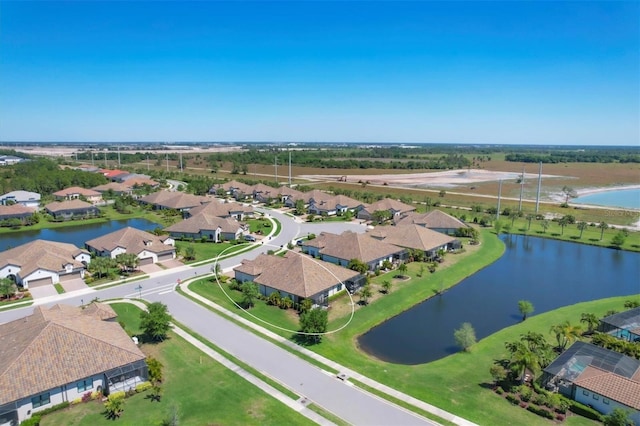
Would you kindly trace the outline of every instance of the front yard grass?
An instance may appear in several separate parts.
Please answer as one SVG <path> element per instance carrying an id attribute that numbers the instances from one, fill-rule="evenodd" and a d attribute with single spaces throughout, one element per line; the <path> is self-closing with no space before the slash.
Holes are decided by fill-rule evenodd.
<path id="1" fill-rule="evenodd" d="M 183 263 L 188 264 L 196 262 L 201 262 L 207 260 L 212 260 L 225 250 L 230 249 L 225 254 L 225 256 L 247 248 L 247 244 L 236 244 L 229 242 L 216 243 L 212 242 L 200 242 L 196 241 L 192 242 L 182 241 L 176 241 L 176 247 L 184 257 L 187 247 L 193 247 L 195 251 L 195 260 L 186 261 Z M 233 247 L 233 250 L 228 248 Z"/>
<path id="2" fill-rule="evenodd" d="M 227 424 L 231 425 L 264 424 L 278 425 L 287 424 L 311 424 L 311 422 L 205 355 L 173 333 L 170 333 L 169 339 L 159 344 L 147 344 L 140 346 L 144 353 L 157 358 L 164 366 L 163 394 L 160 402 L 153 402 L 145 396 L 148 392 L 138 394 L 126 399 L 122 416 L 117 421 L 107 420 L 103 414 L 104 408 L 100 402 L 91 402 L 77 405 L 43 417 L 41 424 L 45 426 L 60 425 L 149 425 L 160 424 L 176 410 L 181 425 Z M 131 305 L 116 304 L 112 305 L 118 314 L 118 319 L 126 323 L 127 328 L 139 331 L 139 310 Z"/>

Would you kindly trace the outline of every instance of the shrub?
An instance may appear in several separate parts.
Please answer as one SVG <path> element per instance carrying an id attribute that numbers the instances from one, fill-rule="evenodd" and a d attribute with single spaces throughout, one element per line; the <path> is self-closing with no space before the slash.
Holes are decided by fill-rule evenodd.
<path id="1" fill-rule="evenodd" d="M 603 421 L 603 417 L 600 413 L 593 409 L 576 401 L 571 401 L 571 405 L 569 406 L 569 410 L 574 413 L 581 416 L 594 420 L 602 422 Z"/>
<path id="2" fill-rule="evenodd" d="M 506 399 L 510 402 L 515 405 L 519 405 L 520 401 L 518 398 L 510 394 L 509 393 L 506 397 Z"/>
<path id="3" fill-rule="evenodd" d="M 565 415 L 562 414 L 558 414 L 556 417 L 557 420 L 561 422 L 565 420 Z"/>
<path id="4" fill-rule="evenodd" d="M 554 414 L 548 410 L 534 405 L 528 405 L 527 410 L 542 417 L 544 417 L 548 419 L 552 419 L 554 418 Z"/>
<path id="5" fill-rule="evenodd" d="M 66 401 L 48 408 L 37 413 L 39 416 L 43 416 L 50 413 L 67 408 L 70 404 L 70 402 Z"/>
<path id="6" fill-rule="evenodd" d="M 499 386 L 495 390 L 497 394 L 502 395 L 504 392 L 503 388 Z"/>
<path id="7" fill-rule="evenodd" d="M 117 399 L 124 398 L 126 395 L 125 391 L 118 391 L 114 392 L 109 395 L 109 399 Z"/>
<path id="8" fill-rule="evenodd" d="M 70 405 L 74 405 L 78 404 L 82 402 L 82 398 L 80 397 L 79 397 L 75 399 L 70 402 Z"/>
<path id="9" fill-rule="evenodd" d="M 34 415 L 30 418 L 20 423 L 21 426 L 40 426 L 41 416 L 39 413 Z"/>
<path id="10" fill-rule="evenodd" d="M 520 391 L 520 397 L 522 401 L 527 402 L 532 398 L 533 394 L 533 392 L 531 388 L 525 385 L 522 385 Z"/>
<path id="11" fill-rule="evenodd" d="M 81 401 L 85 403 L 90 401 L 92 398 L 92 393 L 93 392 L 89 391 L 85 393 L 84 393 L 81 398 Z"/>
<path id="12" fill-rule="evenodd" d="M 545 405 L 548 403 L 548 399 L 546 395 L 542 393 L 538 393 L 533 399 L 533 402 L 538 405 Z"/>
<path id="13" fill-rule="evenodd" d="M 152 384 L 148 382 L 144 382 L 137 385 L 136 386 L 136 392 L 141 393 L 139 392 L 143 392 L 149 389 L 151 389 Z"/>

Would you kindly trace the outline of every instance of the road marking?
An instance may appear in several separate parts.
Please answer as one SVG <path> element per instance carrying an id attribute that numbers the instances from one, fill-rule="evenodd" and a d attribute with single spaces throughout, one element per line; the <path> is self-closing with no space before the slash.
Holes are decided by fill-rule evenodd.
<path id="1" fill-rule="evenodd" d="M 143 288 L 139 290 L 129 294 L 125 295 L 124 298 L 143 298 L 144 296 L 148 296 L 156 293 L 163 294 L 163 292 L 172 292 L 175 287 L 175 283 L 167 284 L 155 287 L 149 288 Z"/>
<path id="2" fill-rule="evenodd" d="M 174 292 L 172 291 L 174 290 L 169 290 L 167 291 L 159 292 L 158 295 L 162 295 L 170 293 Z"/>

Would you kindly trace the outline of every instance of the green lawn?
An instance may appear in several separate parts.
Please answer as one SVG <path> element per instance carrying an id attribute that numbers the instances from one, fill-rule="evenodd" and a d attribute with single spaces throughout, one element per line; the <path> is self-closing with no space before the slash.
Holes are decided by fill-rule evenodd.
<path id="1" fill-rule="evenodd" d="M 263 424 L 280 425 L 287 424 L 310 424 L 311 422 L 263 392 L 221 365 L 209 358 L 171 332 L 169 339 L 160 344 L 141 346 L 144 352 L 159 359 L 164 364 L 164 372 L 163 394 L 160 402 L 153 402 L 146 398 L 146 393 L 138 394 L 126 400 L 122 417 L 115 422 L 104 417 L 102 404 L 98 402 L 82 404 L 45 416 L 41 424 L 45 426 L 58 425 L 89 425 L 93 426 L 106 425 L 158 425 L 176 409 L 181 425 L 213 425 L 217 424 L 232 425 Z M 135 328 L 139 326 L 139 310 L 131 305 L 115 304 L 114 308 L 119 315 L 119 320 L 125 321 L 128 327 Z"/>
<path id="2" fill-rule="evenodd" d="M 176 241 L 176 245 L 182 255 L 184 255 L 187 247 L 194 247 L 196 256 L 195 260 L 184 262 L 187 264 L 211 259 L 212 260 L 225 250 L 230 249 L 224 254 L 227 255 L 231 254 L 237 251 L 242 250 L 247 248 L 247 244 L 236 244 L 228 242 L 219 243 L 207 242 L 196 242 Z M 228 248 L 232 247 L 232 249 Z"/>
<path id="3" fill-rule="evenodd" d="M 264 235 L 270 232 L 272 225 L 268 219 L 264 218 L 256 218 L 254 219 L 246 219 L 244 222 L 249 225 L 251 233 L 256 233 L 259 229 Z"/>

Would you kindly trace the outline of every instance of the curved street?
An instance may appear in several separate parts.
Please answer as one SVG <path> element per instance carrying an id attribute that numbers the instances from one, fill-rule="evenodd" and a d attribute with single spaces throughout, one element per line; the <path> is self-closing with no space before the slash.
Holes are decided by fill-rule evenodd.
<path id="1" fill-rule="evenodd" d="M 97 297 L 101 300 L 115 298 L 141 298 L 166 304 L 175 319 L 210 341 L 222 349 L 298 394 L 307 398 L 351 424 L 364 425 L 387 425 L 438 424 L 342 381 L 274 344 L 256 335 L 178 294 L 174 289 L 178 281 L 209 273 L 211 264 L 194 267 L 187 266 L 155 273 L 143 280 L 102 289 L 91 289 L 60 295 L 43 302 L 48 305 L 62 302 L 67 304 L 80 305 Z M 222 268 L 226 270 L 239 264 L 242 259 L 253 258 L 270 249 L 272 245 L 285 247 L 294 238 L 323 230 L 337 233 L 347 230 L 364 233 L 365 226 L 353 223 L 331 222 L 320 224 L 300 224 L 291 217 L 276 211 L 258 209 L 279 220 L 282 226 L 280 234 L 254 250 L 221 261 Z M 0 322 L 6 322 L 23 317 L 32 312 L 33 306 L 0 312 Z"/>

